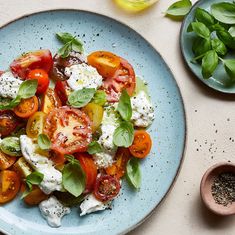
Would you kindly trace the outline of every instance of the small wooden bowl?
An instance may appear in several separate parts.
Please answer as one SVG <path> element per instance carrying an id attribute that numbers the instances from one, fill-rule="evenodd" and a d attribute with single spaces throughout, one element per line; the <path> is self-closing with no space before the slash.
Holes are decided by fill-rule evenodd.
<path id="1" fill-rule="evenodd" d="M 202 200 L 207 207 L 209 209 L 216 214 L 219 215 L 225 216 L 230 215 L 234 215 L 235 213 L 235 202 L 226 206 L 221 205 L 215 202 L 215 201 L 212 195 L 211 188 L 214 180 L 216 176 L 220 175 L 222 173 L 231 172 L 235 174 L 235 166 L 234 164 L 224 163 L 219 163 L 209 168 L 205 173 L 202 178 L 200 188 L 200 192 Z"/>

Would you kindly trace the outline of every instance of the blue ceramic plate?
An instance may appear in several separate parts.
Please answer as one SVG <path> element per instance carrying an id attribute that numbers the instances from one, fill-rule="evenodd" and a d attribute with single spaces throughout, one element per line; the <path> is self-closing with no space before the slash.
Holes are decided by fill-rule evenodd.
<path id="1" fill-rule="evenodd" d="M 156 119 L 149 130 L 153 141 L 153 147 L 150 156 L 141 162 L 142 178 L 142 185 L 139 192 L 134 191 L 124 180 L 119 198 L 114 201 L 112 210 L 108 210 L 83 217 L 79 217 L 79 208 L 73 208 L 72 213 L 64 218 L 60 228 L 51 228 L 41 216 L 37 207 L 32 208 L 28 207 L 19 199 L 0 207 L 0 229 L 8 234 L 26 235 L 57 234 L 74 234 L 78 235 L 82 234 L 105 235 L 126 233 L 138 225 L 149 215 L 165 196 L 175 178 L 181 162 L 185 143 L 185 119 L 183 102 L 177 85 L 169 69 L 162 58 L 150 44 L 138 34 L 130 28 L 114 20 L 101 15 L 82 11 L 64 10 L 45 12 L 28 16 L 11 23 L 0 29 L 0 47 L 1 69 L 6 69 L 11 61 L 21 53 L 41 48 L 50 48 L 54 54 L 60 46 L 55 37 L 55 32 L 69 32 L 80 36 L 83 41 L 87 53 L 97 50 L 103 50 L 112 51 L 129 60 L 135 69 L 137 75 L 141 75 L 149 84 L 150 93 L 156 108 Z"/>
<path id="2" fill-rule="evenodd" d="M 222 2 L 224 1 L 222 0 L 201 0 L 194 5 L 188 15 L 186 16 L 182 25 L 181 32 L 180 40 L 181 50 L 185 61 L 188 66 L 191 70 L 203 83 L 212 88 L 216 90 L 224 93 L 228 93 L 235 94 L 235 81 L 230 79 L 226 73 L 223 67 L 222 63 L 220 63 L 212 77 L 208 79 L 204 79 L 201 73 L 201 67 L 199 64 L 191 63 L 191 59 L 195 57 L 192 51 L 192 44 L 195 37 L 194 33 L 187 33 L 187 28 L 190 23 L 194 20 L 195 11 L 197 7 L 199 7 L 206 10 L 210 12 L 210 6 L 215 3 Z M 234 57 L 232 53 L 228 53 L 225 58 L 229 58 Z M 233 0 L 226 0 L 226 2 L 233 2 Z"/>

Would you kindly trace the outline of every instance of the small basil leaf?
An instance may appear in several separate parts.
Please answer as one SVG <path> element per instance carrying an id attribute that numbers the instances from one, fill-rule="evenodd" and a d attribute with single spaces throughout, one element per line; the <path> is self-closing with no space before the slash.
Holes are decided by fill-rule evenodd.
<path id="1" fill-rule="evenodd" d="M 22 99 L 25 99 L 30 98 L 34 96 L 37 90 L 38 82 L 37 80 L 27 80 L 23 82 L 22 83 L 19 88 L 18 95 L 16 95 Z"/>
<path id="2" fill-rule="evenodd" d="M 134 129 L 132 123 L 124 121 L 125 122 L 121 122 L 121 124 L 115 129 L 113 141 L 116 146 L 123 147 L 128 147 L 132 144 L 134 137 Z"/>
<path id="3" fill-rule="evenodd" d="M 123 91 L 120 97 L 118 105 L 117 110 L 120 114 L 122 118 L 126 121 L 130 121 L 130 120 L 132 116 L 132 109 L 131 104 L 130 97 L 127 92 L 128 91 L 124 90 Z"/>
<path id="4" fill-rule="evenodd" d="M 21 199 L 22 199 L 29 195 L 29 194 L 32 190 L 31 188 L 31 190 L 27 188 L 26 189 L 21 196 L 20 200 Z M 32 186 L 31 185 L 31 187 L 32 187 Z"/>
<path id="5" fill-rule="evenodd" d="M 75 38 L 74 38 L 72 42 L 72 50 L 79 52 L 83 52 L 84 51 L 83 47 L 83 43 L 79 40 Z"/>
<path id="6" fill-rule="evenodd" d="M 74 38 L 70 33 L 65 33 L 67 32 L 63 33 L 65 32 L 59 32 L 61 33 L 56 33 L 56 35 L 58 39 L 59 40 L 64 44 L 65 44 L 72 41 Z"/>
<path id="7" fill-rule="evenodd" d="M 209 26 L 208 26 L 211 32 L 212 31 L 217 31 L 222 30 L 222 31 L 226 29 L 219 23 L 216 23 L 216 24 Z"/>
<path id="8" fill-rule="evenodd" d="M 45 176 L 41 173 L 37 171 L 32 172 L 30 175 L 29 174 L 26 178 L 26 183 L 29 183 L 33 185 L 39 185 L 42 181 L 44 177 Z"/>
<path id="9" fill-rule="evenodd" d="M 93 97 L 95 93 L 95 89 L 93 88 L 84 88 L 81 90 L 74 91 L 69 95 L 68 100 L 69 105 L 70 105 L 76 108 L 80 108 L 84 106 L 90 102 Z"/>
<path id="10" fill-rule="evenodd" d="M 100 144 L 96 141 L 92 141 L 88 146 L 88 150 L 87 150 L 89 154 L 95 154 L 101 152 L 102 152 L 102 148 Z"/>
<path id="11" fill-rule="evenodd" d="M 230 27 L 228 31 L 233 38 L 235 37 L 235 26 L 231 26 L 233 27 Z"/>
<path id="12" fill-rule="evenodd" d="M 70 193 L 74 196 L 76 197 L 80 196 L 83 192 L 85 188 L 86 181 L 86 177 L 84 172 L 78 160 L 73 163 L 74 162 L 70 162 L 64 166 L 62 173 L 62 180 L 64 188 Z"/>
<path id="13" fill-rule="evenodd" d="M 166 15 L 169 16 L 174 16 L 181 17 L 186 15 L 190 11 L 192 4 L 190 0 L 180 0 L 182 1 L 178 1 L 174 3 L 170 6 L 169 7 L 166 12 Z"/>
<path id="14" fill-rule="evenodd" d="M 205 79 L 207 79 L 211 77 L 216 68 L 218 64 L 218 57 L 217 53 L 213 50 L 209 50 L 211 51 L 208 51 L 205 55 L 202 60 L 202 74 Z"/>
<path id="15" fill-rule="evenodd" d="M 11 109 L 15 107 L 20 103 L 21 99 L 18 95 L 16 98 L 12 100 L 7 104 L 5 103 L 0 105 L 0 110 L 6 110 Z"/>
<path id="16" fill-rule="evenodd" d="M 137 189 L 139 189 L 141 184 L 141 173 L 139 163 L 139 159 L 135 158 L 131 158 L 128 162 L 126 168 L 126 175 L 128 180 L 131 184 L 133 186 Z"/>
<path id="17" fill-rule="evenodd" d="M 206 25 L 200 22 L 192 22 L 191 25 L 193 30 L 199 37 L 207 39 L 210 37 L 210 31 L 206 26 Z"/>
<path id="18" fill-rule="evenodd" d="M 227 54 L 227 49 L 226 47 L 222 41 L 216 38 L 211 41 L 212 49 L 214 49 L 217 53 L 218 55 L 223 56 Z"/>
<path id="19" fill-rule="evenodd" d="M 210 50 L 211 50 L 211 41 L 210 39 L 206 39 L 198 37 L 193 41 L 193 43 L 192 47 L 193 53 L 196 55 L 194 56 L 199 56 L 205 53 Z"/>
<path id="20" fill-rule="evenodd" d="M 235 4 L 227 2 L 221 2 L 219 3 L 218 3 L 211 5 L 211 13 L 214 17 L 214 18 L 223 23 L 228 24 L 235 24 Z"/>
<path id="21" fill-rule="evenodd" d="M 43 150 L 49 150 L 51 146 L 51 142 L 47 135 L 43 134 L 40 134 L 38 137 L 38 143 L 39 147 Z"/>
<path id="22" fill-rule="evenodd" d="M 207 26 L 213 25 L 215 22 L 214 18 L 210 13 L 203 9 L 199 8 L 197 8 L 195 12 L 195 17 L 197 20 L 198 21 L 203 23 Z"/>
<path id="23" fill-rule="evenodd" d="M 73 43 L 69 42 L 67 43 L 62 47 L 58 50 L 58 55 L 62 57 L 63 58 L 64 58 L 68 57 L 70 53 L 72 50 L 72 44 Z"/>
<path id="24" fill-rule="evenodd" d="M 225 69 L 227 73 L 231 79 L 235 79 L 235 59 L 228 59 L 223 61 Z"/>
<path id="25" fill-rule="evenodd" d="M 80 196 L 76 197 L 67 192 L 63 192 L 55 191 L 54 194 L 59 201 L 61 201 L 64 206 L 70 206 L 68 207 L 74 206 L 79 204 L 84 200 L 85 194 L 81 194 Z"/>
<path id="26" fill-rule="evenodd" d="M 235 49 L 235 41 L 231 35 L 230 34 L 230 33 L 225 30 L 218 30 L 217 32 L 216 30 L 217 37 L 227 46 L 232 49 Z"/>
<path id="27" fill-rule="evenodd" d="M 99 90 L 97 90 L 94 95 L 93 99 L 92 100 L 93 103 L 103 106 L 106 102 L 107 101 L 106 96 L 106 95 L 105 91 Z"/>

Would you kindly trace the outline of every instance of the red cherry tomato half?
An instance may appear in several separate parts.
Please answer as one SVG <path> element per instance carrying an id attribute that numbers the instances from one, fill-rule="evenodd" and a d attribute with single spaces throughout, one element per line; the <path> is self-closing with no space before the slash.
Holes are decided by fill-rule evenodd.
<path id="1" fill-rule="evenodd" d="M 35 69 L 33 70 L 32 70 L 28 73 L 27 78 L 29 80 L 37 80 L 38 82 L 37 90 L 37 94 L 42 94 L 42 93 L 46 92 L 46 91 L 48 87 L 50 82 L 47 72 L 43 71 L 45 70 L 39 69 Z"/>
<path id="2" fill-rule="evenodd" d="M 112 176 L 108 175 L 101 175 L 103 176 L 99 176 L 96 180 L 94 192 L 93 192 L 95 197 L 99 200 L 102 201 L 107 201 L 111 200 L 118 195 L 119 192 L 121 187 L 118 179 Z"/>
<path id="3" fill-rule="evenodd" d="M 77 109 L 64 106 L 63 107 L 57 108 L 53 110 L 48 114 L 44 128 L 44 133 L 48 135 L 52 143 L 51 149 L 62 154 L 72 154 L 76 152 L 86 152 L 88 144 L 92 141 L 92 137 L 91 122 L 88 117 L 85 113 Z"/>
<path id="4" fill-rule="evenodd" d="M 71 90 L 66 81 L 57 81 L 55 85 L 55 92 L 60 99 L 63 105 L 66 105 L 68 99 L 69 93 L 70 95 Z"/>
<path id="5" fill-rule="evenodd" d="M 29 52 L 21 56 L 13 61 L 10 66 L 11 70 L 15 76 L 18 76 L 23 79 L 26 79 L 27 76 L 30 71 L 36 69 L 42 69 L 46 71 L 47 73 L 51 70 L 53 63 L 53 61 L 51 53 L 49 50 L 36 50 L 38 51 Z"/>

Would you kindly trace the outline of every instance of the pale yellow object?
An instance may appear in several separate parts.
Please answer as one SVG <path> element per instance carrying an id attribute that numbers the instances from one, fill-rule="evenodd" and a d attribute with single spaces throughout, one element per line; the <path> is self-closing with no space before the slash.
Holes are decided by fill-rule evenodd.
<path id="1" fill-rule="evenodd" d="M 135 12 L 137 12 L 145 9 L 149 7 L 153 4 L 159 0 L 114 0 L 117 4 L 119 6 L 124 9 L 128 11 Z"/>

